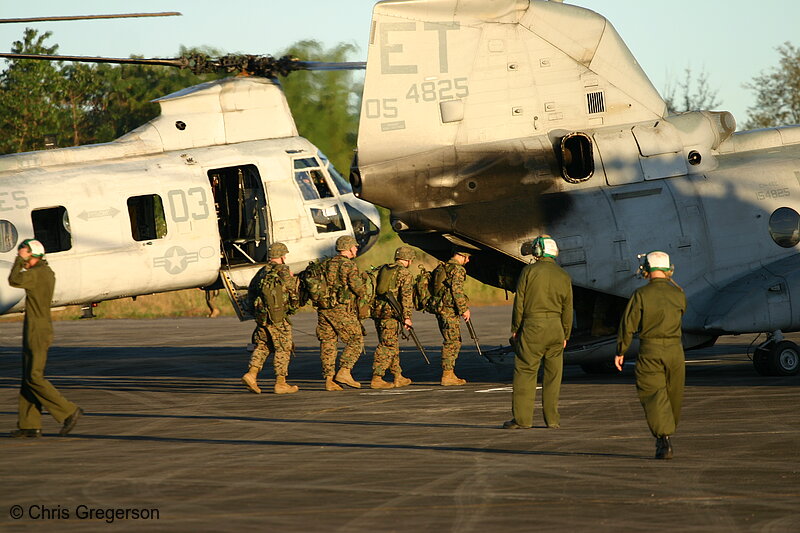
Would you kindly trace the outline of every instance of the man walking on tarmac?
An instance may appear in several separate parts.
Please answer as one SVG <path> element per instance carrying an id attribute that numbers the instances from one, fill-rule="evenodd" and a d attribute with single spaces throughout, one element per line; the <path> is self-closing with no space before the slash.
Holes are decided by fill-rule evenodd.
<path id="1" fill-rule="evenodd" d="M 293 344 L 292 327 L 289 316 L 299 303 L 298 282 L 286 264 L 286 256 L 289 252 L 285 243 L 277 242 L 269 246 L 269 262 L 257 273 L 253 283 L 257 284 L 254 291 L 254 305 L 256 317 L 256 327 L 253 333 L 255 348 L 251 356 L 248 372 L 242 376 L 242 381 L 250 391 L 260 395 L 261 391 L 257 384 L 257 378 L 270 352 L 274 352 L 273 363 L 276 379 L 273 391 L 277 394 L 288 394 L 297 392 L 299 388 L 295 385 L 289 385 L 286 380 Z"/>
<path id="2" fill-rule="evenodd" d="M 675 432 L 680 416 L 685 378 L 685 363 L 681 337 L 681 321 L 686 308 L 685 293 L 670 279 L 674 270 L 667 253 L 654 251 L 647 254 L 641 269 L 643 276 L 649 279 L 649 283 L 635 291 L 628 303 L 619 326 L 615 365 L 621 372 L 625 353 L 630 346 L 634 333 L 639 332 L 640 348 L 635 368 L 636 388 L 651 432 L 656 439 L 655 459 L 672 459 L 673 451 L 670 436 Z"/>
<path id="3" fill-rule="evenodd" d="M 406 246 L 401 246 L 396 249 L 394 256 L 394 263 L 385 265 L 379 270 L 376 286 L 376 300 L 373 314 L 379 341 L 374 353 L 373 374 L 371 389 L 381 389 L 408 386 L 413 382 L 402 375 L 399 354 L 399 327 L 412 328 L 413 292 L 413 277 L 408 268 L 415 256 L 413 248 Z M 382 379 L 388 368 L 394 376 L 393 384 Z M 398 304 L 402 315 L 398 314 L 392 303 Z M 389 302 L 392 297 L 395 302 Z"/>
<path id="4" fill-rule="evenodd" d="M 438 308 L 436 314 L 439 328 L 443 338 L 442 355 L 442 369 L 441 386 L 457 386 L 466 384 L 466 380 L 459 378 L 454 371 L 454 367 L 459 354 L 462 343 L 460 325 L 460 318 L 469 321 L 471 317 L 468 298 L 464 291 L 464 284 L 466 280 L 466 270 L 464 266 L 469 262 L 471 253 L 457 248 L 448 262 L 437 267 L 431 275 L 434 280 L 438 279 L 437 270 L 443 269 L 443 281 L 440 287 L 435 287 L 434 294 L 439 301 Z"/>
<path id="5" fill-rule="evenodd" d="M 64 437 L 72 430 L 83 413 L 82 409 L 64 398 L 61 394 L 44 376 L 48 350 L 52 341 L 53 333 L 50 308 L 56 277 L 44 258 L 45 248 L 38 240 L 28 239 L 19 244 L 17 257 L 8 278 L 11 287 L 24 289 L 26 296 L 23 332 L 23 366 L 22 381 L 19 396 L 19 408 L 18 429 L 11 432 L 10 436 L 16 438 L 34 438 L 41 437 L 41 413 L 45 408 L 59 423 L 64 423 L 59 434 Z"/>
<path id="6" fill-rule="evenodd" d="M 533 243 L 533 254 L 535 262 L 524 267 L 517 283 L 512 316 L 512 337 L 516 353 L 513 380 L 512 407 L 513 418 L 502 425 L 504 429 L 532 428 L 537 379 L 540 363 L 544 366 L 542 404 L 545 423 L 550 428 L 560 428 L 560 417 L 558 406 L 563 366 L 563 352 L 572 329 L 573 311 L 571 278 L 555 261 L 558 251 L 555 240 L 547 235 L 536 237 Z"/>
<path id="7" fill-rule="evenodd" d="M 320 354 L 326 390 L 331 391 L 343 390 L 336 382 L 342 383 L 354 388 L 360 388 L 361 384 L 353 379 L 351 371 L 363 350 L 363 330 L 358 315 L 357 300 L 365 297 L 366 288 L 358 268 L 353 260 L 358 254 L 358 244 L 354 237 L 347 235 L 338 238 L 336 242 L 337 255 L 325 262 L 325 276 L 332 301 L 330 308 L 318 308 L 318 323 L 316 331 L 320 344 Z M 340 359 L 340 367 L 334 378 L 337 354 L 337 339 L 341 339 L 346 344 Z"/>

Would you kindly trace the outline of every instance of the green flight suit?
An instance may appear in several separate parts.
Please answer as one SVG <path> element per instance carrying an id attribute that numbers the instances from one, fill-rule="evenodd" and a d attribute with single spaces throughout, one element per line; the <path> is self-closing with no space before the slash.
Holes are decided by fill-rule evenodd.
<path id="1" fill-rule="evenodd" d="M 685 362 L 681 339 L 681 320 L 686 308 L 686 299 L 683 291 L 664 278 L 654 278 L 646 285 L 636 290 L 629 301 L 619 326 L 617 348 L 617 354 L 624 355 L 631 343 L 634 333 L 639 332 L 640 348 L 635 370 L 637 392 L 645 412 L 649 428 L 655 437 L 668 436 L 674 433 L 679 422 L 685 378 Z"/>
<path id="2" fill-rule="evenodd" d="M 540 363 L 544 366 L 542 402 L 545 423 L 549 427 L 558 427 L 560 423 L 558 404 L 562 376 L 564 340 L 568 339 L 572 328 L 573 314 L 572 289 L 570 276 L 551 257 L 542 257 L 522 270 L 517 284 L 512 315 L 512 334 L 516 333 L 516 353 L 513 380 L 512 409 L 514 422 L 523 427 L 532 427 L 537 380 Z"/>
<path id="3" fill-rule="evenodd" d="M 48 350 L 53 337 L 50 307 L 54 290 L 55 276 L 46 261 L 42 259 L 28 270 L 24 270 L 24 261 L 17 256 L 8 279 L 10 286 L 24 289 L 26 293 L 25 314 L 23 336 L 23 368 L 22 381 L 19 396 L 19 412 L 18 425 L 19 429 L 41 429 L 41 413 L 44 407 L 60 424 L 76 411 L 78 406 L 64 398 L 61 394 L 44 376 Z"/>

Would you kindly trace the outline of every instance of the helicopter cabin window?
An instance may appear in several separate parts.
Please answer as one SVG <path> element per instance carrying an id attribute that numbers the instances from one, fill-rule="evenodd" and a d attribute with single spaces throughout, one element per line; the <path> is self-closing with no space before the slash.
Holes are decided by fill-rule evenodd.
<path id="1" fill-rule="evenodd" d="M 267 262 L 268 232 L 268 224 L 269 220 L 265 189 L 257 167 L 251 164 L 208 170 L 208 175 L 213 194 L 224 256 L 229 265 L 260 263 Z"/>
<path id="2" fill-rule="evenodd" d="M 18 238 L 18 233 L 14 224 L 6 220 L 0 220 L 0 253 L 10 252 L 16 246 Z"/>
<path id="3" fill-rule="evenodd" d="M 331 232 L 344 231 L 346 228 L 338 205 L 331 205 L 333 206 L 322 208 L 311 208 L 311 213 L 318 233 L 326 233 Z"/>
<path id="4" fill-rule="evenodd" d="M 304 200 L 313 200 L 325 198 L 331 198 L 334 196 L 322 172 L 319 164 L 315 158 L 304 158 L 294 160 L 295 180 L 303 196 Z"/>
<path id="5" fill-rule="evenodd" d="M 166 223 L 162 200 L 160 195 L 145 195 L 128 198 L 127 203 L 131 226 L 132 237 L 136 241 L 148 241 L 163 238 L 167 233 Z"/>
<path id="6" fill-rule="evenodd" d="M 46 253 L 55 253 L 69 250 L 72 246 L 71 237 L 71 232 L 68 214 L 66 208 L 62 206 L 32 210 L 31 216 L 34 232 L 34 237 L 41 242 L 45 249 Z"/>
<path id="7" fill-rule="evenodd" d="M 327 169 L 340 195 L 348 194 L 353 192 L 352 186 L 337 170 L 334 166 L 322 152 L 318 152 L 318 156 L 322 162 L 323 166 Z"/>

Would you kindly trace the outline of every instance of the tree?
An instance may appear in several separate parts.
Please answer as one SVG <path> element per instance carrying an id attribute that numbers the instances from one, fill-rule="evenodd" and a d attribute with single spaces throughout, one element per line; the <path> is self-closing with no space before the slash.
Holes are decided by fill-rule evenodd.
<path id="1" fill-rule="evenodd" d="M 339 170 L 347 174 L 352 159 L 356 141 L 361 90 L 361 84 L 353 81 L 353 73 L 349 71 L 320 71 L 314 72 L 301 71 L 293 73 L 281 82 L 300 135 L 307 138 L 325 153 Z M 356 51 L 355 45 L 340 43 L 326 51 L 318 41 L 306 40 L 297 43 L 285 50 L 281 55 L 289 55 L 310 61 L 342 62 L 348 60 L 350 54 Z"/>
<path id="2" fill-rule="evenodd" d="M 746 129 L 758 128 L 800 123 L 800 48 L 794 47 L 790 42 L 786 42 L 776 48 L 780 55 L 779 65 L 753 78 L 753 82 L 744 84 L 744 87 L 754 91 L 756 95 L 756 104 L 748 109 L 749 119 L 745 125 Z"/>
<path id="3" fill-rule="evenodd" d="M 668 80 L 664 93 L 664 99 L 670 114 L 699 110 L 708 110 L 718 108 L 721 103 L 717 98 L 719 91 L 710 89 L 708 83 L 708 77 L 704 68 L 695 80 L 690 65 L 684 71 L 685 76 L 683 81 L 675 85 Z"/>

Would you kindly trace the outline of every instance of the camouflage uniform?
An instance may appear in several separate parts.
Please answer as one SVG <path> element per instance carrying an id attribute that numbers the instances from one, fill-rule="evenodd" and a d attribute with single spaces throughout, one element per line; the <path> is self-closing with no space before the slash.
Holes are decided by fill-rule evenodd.
<path id="1" fill-rule="evenodd" d="M 253 333 L 253 342 L 256 346 L 251 356 L 250 366 L 261 370 L 269 354 L 274 353 L 273 363 L 276 376 L 288 376 L 288 368 L 293 341 L 291 323 L 288 318 L 276 324 L 268 324 L 266 319 L 256 318 L 256 327 Z M 271 262 L 264 266 L 257 276 L 263 278 L 268 271 L 276 270 L 284 288 L 286 296 L 285 300 L 288 306 L 293 307 L 297 306 L 299 301 L 297 279 L 291 273 L 288 265 Z"/>
<path id="2" fill-rule="evenodd" d="M 41 428 L 41 413 L 45 408 L 60 424 L 78 410 L 77 406 L 63 397 L 60 393 L 44 376 L 48 350 L 53 336 L 50 308 L 55 282 L 55 277 L 46 260 L 42 259 L 29 269 L 24 270 L 24 259 L 17 257 L 9 275 L 8 280 L 10 286 L 24 289 L 26 294 L 25 314 L 23 330 L 23 372 L 18 404 L 19 408 L 18 428 L 23 430 L 28 429 L 36 430 Z"/>
<path id="3" fill-rule="evenodd" d="M 464 292 L 464 285 L 466 278 L 466 269 L 452 258 L 445 265 L 446 272 L 445 287 L 445 294 L 443 300 L 443 308 L 437 315 L 438 325 L 443 338 L 442 357 L 442 369 L 446 371 L 453 370 L 461 347 L 460 317 L 469 309 L 468 298 Z"/>
<path id="4" fill-rule="evenodd" d="M 389 368 L 394 375 L 401 375 L 399 352 L 399 332 L 405 319 L 411 319 L 413 307 L 413 277 L 408 267 L 404 267 L 399 260 L 394 263 L 397 272 L 395 296 L 403 311 L 403 316 L 399 319 L 389 303 L 376 296 L 374 320 L 379 339 L 379 343 L 374 353 L 373 375 L 382 377 Z"/>
<path id="5" fill-rule="evenodd" d="M 341 339 L 346 345 L 340 359 L 340 368 L 352 369 L 363 350 L 363 329 L 356 310 L 356 299 L 364 297 L 366 290 L 363 279 L 355 262 L 342 255 L 337 255 L 327 261 L 325 266 L 327 283 L 330 291 L 334 296 L 335 305 L 327 309 L 318 308 L 318 322 L 316 333 L 320 343 L 320 353 L 323 377 L 328 378 L 333 377 L 336 371 L 337 339 Z"/>

